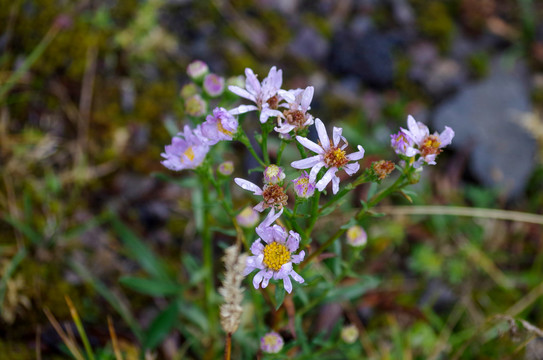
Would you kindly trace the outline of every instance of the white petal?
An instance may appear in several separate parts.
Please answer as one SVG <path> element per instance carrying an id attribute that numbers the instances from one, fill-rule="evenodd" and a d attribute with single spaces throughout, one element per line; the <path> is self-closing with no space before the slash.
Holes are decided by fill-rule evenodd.
<path id="1" fill-rule="evenodd" d="M 414 139 L 413 140 L 417 142 L 418 142 L 421 137 L 421 132 L 417 122 L 412 115 L 408 115 L 408 121 L 407 119 L 408 128 Z"/>
<path id="2" fill-rule="evenodd" d="M 253 183 L 244 179 L 240 178 L 235 178 L 234 180 L 236 184 L 245 190 L 252 191 L 256 195 L 261 195 L 262 193 L 262 189 Z"/>
<path id="3" fill-rule="evenodd" d="M 450 127 L 446 126 L 445 125 L 445 130 L 439 135 L 440 141 L 441 143 L 439 147 L 441 148 L 446 146 L 450 144 L 455 134 L 453 130 Z"/>
<path id="4" fill-rule="evenodd" d="M 274 223 L 282 214 L 283 213 L 283 209 L 282 209 L 276 213 L 275 214 L 275 210 L 272 208 L 265 219 L 259 226 L 262 225 L 267 227 Z"/>
<path id="5" fill-rule="evenodd" d="M 279 127 L 275 127 L 274 130 L 279 133 L 284 134 L 288 134 L 288 133 L 296 128 L 296 126 L 286 123 L 284 124 L 283 124 Z"/>
<path id="6" fill-rule="evenodd" d="M 297 264 L 304 260 L 305 255 L 305 251 L 302 250 L 298 255 L 292 255 L 291 259 L 294 264 Z"/>
<path id="7" fill-rule="evenodd" d="M 237 86 L 232 85 L 228 86 L 228 88 L 230 91 L 239 96 L 245 98 L 254 102 L 256 102 L 256 100 L 255 96 L 250 93 L 246 90 L 239 87 Z"/>
<path id="8" fill-rule="evenodd" d="M 324 162 L 319 162 L 318 164 L 314 165 L 310 172 L 309 177 L 309 182 L 314 183 L 319 172 L 325 165 Z"/>
<path id="9" fill-rule="evenodd" d="M 359 151 L 352 153 L 346 156 L 347 159 L 352 161 L 356 161 L 362 159 L 364 156 L 365 150 L 361 147 L 363 146 L 358 145 L 357 147 Z"/>
<path id="10" fill-rule="evenodd" d="M 253 71 L 249 68 L 245 68 L 246 80 L 246 89 L 251 93 L 256 95 L 256 94 L 260 93 L 261 89 L 261 85 Z"/>
<path id="11" fill-rule="evenodd" d="M 278 95 L 282 97 L 283 99 L 289 103 L 291 103 L 295 102 L 295 95 L 290 91 L 283 90 L 279 90 L 278 93 Z"/>
<path id="12" fill-rule="evenodd" d="M 293 270 L 290 273 L 290 277 L 291 275 L 293 279 L 299 283 L 304 283 L 305 280 L 298 274 Z"/>
<path id="13" fill-rule="evenodd" d="M 359 163 L 351 163 L 346 165 L 345 164 L 344 168 L 347 174 L 351 176 L 352 175 L 358 171 L 360 167 Z"/>
<path id="14" fill-rule="evenodd" d="M 328 170 L 325 174 L 316 184 L 316 186 L 319 191 L 323 191 L 335 175 L 338 169 L 334 167 L 333 167 L 329 169 Z"/>
<path id="15" fill-rule="evenodd" d="M 333 194 L 336 194 L 338 192 L 339 188 L 339 184 L 340 180 L 339 177 L 335 176 L 331 178 L 333 179 L 332 180 Z"/>
<path id="16" fill-rule="evenodd" d="M 320 154 L 324 153 L 324 149 L 320 146 L 312 141 L 304 137 L 300 136 L 296 136 L 297 141 L 305 147 L 310 150 L 318 154 Z"/>
<path id="17" fill-rule="evenodd" d="M 303 112 L 306 112 L 309 108 L 310 104 L 314 94 L 314 87 L 312 86 L 308 86 L 304 91 L 302 96 L 301 105 Z"/>
<path id="18" fill-rule="evenodd" d="M 285 289 L 289 295 L 292 291 L 292 284 L 290 278 L 287 276 L 283 278 L 284 286 Z"/>
<path id="19" fill-rule="evenodd" d="M 265 270 L 260 270 L 253 278 L 253 285 L 255 289 L 259 289 L 261 281 L 262 281 Z"/>
<path id="20" fill-rule="evenodd" d="M 328 136 L 326 132 L 326 128 L 321 120 L 317 118 L 316 120 L 315 118 L 315 124 L 320 142 L 323 149 L 328 150 L 330 147 L 330 141 Z"/>
<path id="21" fill-rule="evenodd" d="M 321 162 L 321 155 L 317 155 L 304 159 L 298 160 L 291 163 L 291 166 L 296 169 L 306 169 L 311 167 L 314 166 L 320 162 Z"/>
<path id="22" fill-rule="evenodd" d="M 345 138 L 341 136 L 342 134 L 342 130 L 344 129 L 337 127 L 333 127 L 333 140 L 334 146 L 336 146 L 337 147 L 339 143 L 342 138 L 344 139 Z"/>
<path id="23" fill-rule="evenodd" d="M 241 105 L 237 107 L 230 110 L 229 111 L 230 114 L 233 115 L 237 115 L 249 112 L 249 111 L 253 111 L 258 110 L 258 107 L 254 105 Z"/>
<path id="24" fill-rule="evenodd" d="M 254 210 L 260 212 L 264 211 L 267 207 L 265 205 L 264 201 L 261 202 L 257 204 L 257 205 L 253 207 Z"/>

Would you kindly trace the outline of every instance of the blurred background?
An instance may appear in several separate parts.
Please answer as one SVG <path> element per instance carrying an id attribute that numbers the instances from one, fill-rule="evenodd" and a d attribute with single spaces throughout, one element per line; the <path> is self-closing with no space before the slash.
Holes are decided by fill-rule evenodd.
<path id="1" fill-rule="evenodd" d="M 49 358 L 63 358 L 63 343 L 42 310 L 48 307 L 59 321 L 72 322 L 64 296 L 69 296 L 82 317 L 94 347 L 101 348 L 110 340 L 105 319 L 112 317 L 124 348 L 138 347 L 124 312 L 111 305 L 117 301 L 130 309 L 136 321 L 146 327 L 161 306 L 160 299 L 152 301 L 117 283 L 120 276 L 139 272 L 116 228 L 103 219 L 113 213 L 176 269 L 179 250 L 198 254 L 191 204 L 191 191 L 151 176 L 156 172 L 167 172 L 160 163 L 160 153 L 171 140 L 166 124 L 183 124 L 185 116 L 179 90 L 189 81 L 185 69 L 193 59 L 205 60 L 212 72 L 228 77 L 242 74 L 248 66 L 264 79 L 271 65 L 283 69 L 283 89 L 315 86 L 312 113 L 330 125 L 343 126 L 348 140 L 367 149 L 363 167 L 378 159 L 398 160 L 389 146 L 389 135 L 405 125 L 408 113 L 440 133 L 446 124 L 457 132 L 452 145 L 439 157 L 437 166 L 425 169 L 420 183 L 413 187 L 415 204 L 492 208 L 541 214 L 543 210 L 543 123 L 540 116 L 543 103 L 543 3 L 535 0 L 310 0 L 224 0 L 204 1 L 182 0 L 120 1 L 0 0 L 0 299 L 1 303 L 0 352 L 6 359 Z M 402 342 L 413 358 L 430 359 L 429 349 L 452 347 L 458 358 L 543 359 L 543 335 L 509 320 L 492 339 L 474 339 L 480 326 L 499 313 L 519 317 L 538 327 L 543 327 L 543 227 L 520 217 L 520 221 L 438 215 L 390 215 L 368 224 L 369 241 L 363 271 L 388 279 L 356 301 L 356 310 L 381 350 Z M 159 347 L 159 358 L 175 358 L 186 343 L 186 337 L 173 331 Z M 325 308 L 315 318 L 316 329 L 326 330 L 334 320 L 334 308 Z M 237 173 L 243 173 L 242 148 L 235 147 L 229 157 L 236 160 Z M 405 199 L 393 198 L 388 206 L 407 205 Z M 406 332 L 399 340 L 393 337 L 396 328 Z"/>

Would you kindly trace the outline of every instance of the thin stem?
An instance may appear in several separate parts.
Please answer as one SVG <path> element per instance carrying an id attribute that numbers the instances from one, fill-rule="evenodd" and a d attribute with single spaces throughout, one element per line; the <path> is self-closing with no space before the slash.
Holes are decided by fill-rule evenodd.
<path id="1" fill-rule="evenodd" d="M 298 149 L 302 158 L 307 158 L 307 155 L 305 150 L 303 146 L 297 141 L 295 142 Z"/>
<path id="2" fill-rule="evenodd" d="M 360 175 L 355 181 L 345 187 L 336 195 L 319 209 L 319 214 L 323 212 L 326 209 L 335 204 L 341 199 L 349 192 L 358 186 L 368 181 L 368 177 L 366 173 Z"/>
<path id="3" fill-rule="evenodd" d="M 239 139 L 240 142 L 243 143 L 252 155 L 258 162 L 261 166 L 265 167 L 267 166 L 265 162 L 258 155 L 255 150 L 246 134 L 243 132 Z"/>
<path id="4" fill-rule="evenodd" d="M 312 200 L 311 217 L 305 233 L 305 237 L 308 241 L 312 232 L 314 226 L 317 220 L 319 211 L 319 205 L 320 195 L 321 193 L 317 191 L 317 193 L 313 198 Z"/>
<path id="5" fill-rule="evenodd" d="M 232 333 L 228 332 L 226 336 L 225 350 L 224 359 L 226 360 L 230 360 L 231 358 L 231 343 Z"/>
<path id="6" fill-rule="evenodd" d="M 269 153 L 267 147 L 268 132 L 267 128 L 267 124 L 265 123 L 264 125 L 263 123 L 261 127 L 262 131 L 262 138 L 261 147 L 265 164 L 266 164 L 266 166 L 270 164 L 269 155 Z"/>
<path id="7" fill-rule="evenodd" d="M 277 156 L 276 160 L 276 164 L 279 165 L 282 157 L 282 154 L 286 146 L 287 142 L 283 139 L 281 139 L 280 145 Z"/>
<path id="8" fill-rule="evenodd" d="M 213 326 L 214 320 L 215 307 L 211 303 L 214 289 L 213 288 L 213 251 L 212 236 L 210 224 L 210 215 L 208 210 L 209 202 L 209 178 L 204 173 L 200 174 L 200 179 L 202 183 L 203 207 L 204 212 L 203 217 L 202 240 L 203 238 L 203 259 L 204 267 L 208 275 L 205 279 L 204 287 L 205 291 L 205 296 L 207 311 L 209 318 L 209 322 L 210 326 Z"/>

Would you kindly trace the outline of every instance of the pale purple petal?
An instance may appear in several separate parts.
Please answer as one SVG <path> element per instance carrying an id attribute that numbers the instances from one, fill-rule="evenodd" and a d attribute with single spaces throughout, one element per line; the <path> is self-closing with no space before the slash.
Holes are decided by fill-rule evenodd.
<path id="1" fill-rule="evenodd" d="M 301 105 L 303 112 L 306 112 L 309 108 L 312 99 L 314 94 L 314 87 L 312 86 L 308 86 L 304 91 L 302 96 Z"/>
<path id="2" fill-rule="evenodd" d="M 292 252 L 296 251 L 298 249 L 300 240 L 300 235 L 293 231 L 289 231 L 289 236 L 287 240 L 286 245 L 289 251 Z"/>
<path id="3" fill-rule="evenodd" d="M 292 270 L 289 275 L 296 281 L 301 284 L 302 282 L 303 284 L 305 280 L 297 273 L 293 270 Z"/>
<path id="4" fill-rule="evenodd" d="M 309 181 L 310 183 L 314 183 L 320 170 L 325 166 L 325 163 L 321 161 L 313 166 L 310 172 L 309 177 Z"/>
<path id="5" fill-rule="evenodd" d="M 256 195 L 262 195 L 262 189 L 253 183 L 244 179 L 240 178 L 235 178 L 234 180 L 236 184 L 245 190 L 251 191 Z"/>
<path id="6" fill-rule="evenodd" d="M 407 122 L 409 131 L 411 134 L 414 141 L 418 143 L 422 139 L 423 135 L 421 130 L 417 122 L 412 115 L 408 115 L 408 119 Z"/>
<path id="7" fill-rule="evenodd" d="M 261 85 L 253 71 L 249 68 L 245 68 L 246 80 L 246 89 L 252 94 L 256 94 L 260 93 L 261 89 Z"/>
<path id="8" fill-rule="evenodd" d="M 266 271 L 264 270 L 260 270 L 253 278 L 253 285 L 255 289 L 259 289 L 260 285 L 261 282 Z"/>
<path id="9" fill-rule="evenodd" d="M 304 137 L 300 136 L 296 136 L 297 141 L 305 147 L 310 150 L 318 154 L 320 154 L 324 153 L 323 147 L 322 147 L 310 140 Z"/>
<path id="10" fill-rule="evenodd" d="M 298 160 L 291 163 L 291 166 L 296 169 L 306 169 L 311 167 L 314 166 L 320 162 L 321 162 L 321 155 L 317 155 L 304 159 Z"/>
<path id="11" fill-rule="evenodd" d="M 291 103 L 295 102 L 295 95 L 293 92 L 284 90 L 279 90 L 278 93 L 278 95 L 282 97 L 283 99 L 289 103 Z"/>
<path id="12" fill-rule="evenodd" d="M 252 111 L 258 110 L 258 107 L 254 105 L 239 105 L 239 106 L 228 111 L 232 115 L 237 115 Z"/>
<path id="13" fill-rule="evenodd" d="M 352 163 L 344 165 L 344 168 L 347 174 L 351 176 L 352 175 L 358 171 L 360 167 L 359 163 Z"/>
<path id="14" fill-rule="evenodd" d="M 292 270 L 293 267 L 292 262 L 287 262 L 281 266 L 280 270 L 274 274 L 274 279 L 279 280 L 277 279 L 282 279 L 288 277 L 288 275 Z"/>
<path id="15" fill-rule="evenodd" d="M 358 145 L 358 147 L 357 145 L 358 151 L 350 154 L 346 156 L 347 159 L 352 161 L 356 161 L 362 159 L 364 156 L 365 151 L 362 146 Z"/>
<path id="16" fill-rule="evenodd" d="M 316 184 L 316 186 L 319 191 L 323 191 L 335 175 L 338 169 L 334 167 L 328 169 L 328 170 L 325 174 Z"/>
<path id="17" fill-rule="evenodd" d="M 267 271 L 264 275 L 263 279 L 262 280 L 262 285 L 261 283 L 262 288 L 266 288 L 268 286 L 269 282 L 269 281 L 272 277 L 272 273 L 271 271 Z"/>
<path id="18" fill-rule="evenodd" d="M 256 240 L 258 241 L 253 242 L 250 249 L 252 254 L 257 256 L 262 254 L 264 249 L 264 245 L 262 244 L 260 240 Z"/>
<path id="19" fill-rule="evenodd" d="M 453 130 L 450 127 L 446 126 L 445 125 L 445 129 L 439 136 L 439 138 L 441 143 L 439 147 L 441 148 L 446 146 L 450 144 L 455 134 Z"/>
<path id="20" fill-rule="evenodd" d="M 333 127 L 333 140 L 334 146 L 338 147 L 337 146 L 342 138 L 345 142 L 345 138 L 341 136 L 342 134 L 342 130 L 344 129 L 337 127 Z"/>
<path id="21" fill-rule="evenodd" d="M 283 279 L 284 287 L 288 294 L 289 292 L 289 295 L 292 291 L 292 284 L 290 278 L 287 276 L 286 275 Z"/>
<path id="22" fill-rule="evenodd" d="M 333 194 L 336 194 L 339 190 L 339 184 L 340 180 L 339 177 L 335 176 L 332 179 L 332 186 Z"/>
<path id="23" fill-rule="evenodd" d="M 293 125 L 287 123 L 283 123 L 285 124 L 281 124 L 280 127 L 275 127 L 274 130 L 279 133 L 283 134 L 287 134 L 291 131 L 295 129 L 296 127 L 297 126 Z"/>
<path id="24" fill-rule="evenodd" d="M 323 149 L 328 150 L 330 147 L 330 141 L 326 131 L 326 129 L 322 121 L 318 118 L 316 119 L 315 120 L 315 124 L 320 142 Z"/>
<path id="25" fill-rule="evenodd" d="M 263 201 L 259 203 L 253 207 L 253 209 L 259 212 L 262 212 L 267 208 L 265 202 Z"/>
<path id="26" fill-rule="evenodd" d="M 298 255 L 292 255 L 291 257 L 291 261 L 295 264 L 297 264 L 304 260 L 305 255 L 305 251 L 302 250 Z"/>
<path id="27" fill-rule="evenodd" d="M 250 93 L 246 90 L 234 85 L 231 85 L 227 87 L 230 91 L 239 96 L 245 98 L 254 102 L 256 102 L 256 97 L 252 94 Z"/>

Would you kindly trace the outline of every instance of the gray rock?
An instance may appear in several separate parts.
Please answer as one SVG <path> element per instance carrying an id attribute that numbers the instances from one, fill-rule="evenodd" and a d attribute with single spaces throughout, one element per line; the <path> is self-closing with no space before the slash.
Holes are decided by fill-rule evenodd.
<path id="1" fill-rule="evenodd" d="M 452 127 L 456 134 L 452 146 L 458 149 L 466 147 L 472 151 L 469 166 L 474 176 L 484 185 L 499 188 L 502 194 L 510 198 L 518 196 L 523 190 L 530 175 L 534 169 L 537 147 L 535 139 L 519 125 L 518 119 L 521 114 L 531 112 L 526 68 L 523 63 L 509 64 L 502 58 L 492 60 L 491 75 L 481 82 L 467 86 L 454 97 L 437 108 L 434 114 L 435 129 L 441 132 L 445 125 Z"/>
<path id="2" fill-rule="evenodd" d="M 532 340 L 527 344 L 525 354 L 525 360 L 543 360 L 543 338 L 539 337 Z"/>

